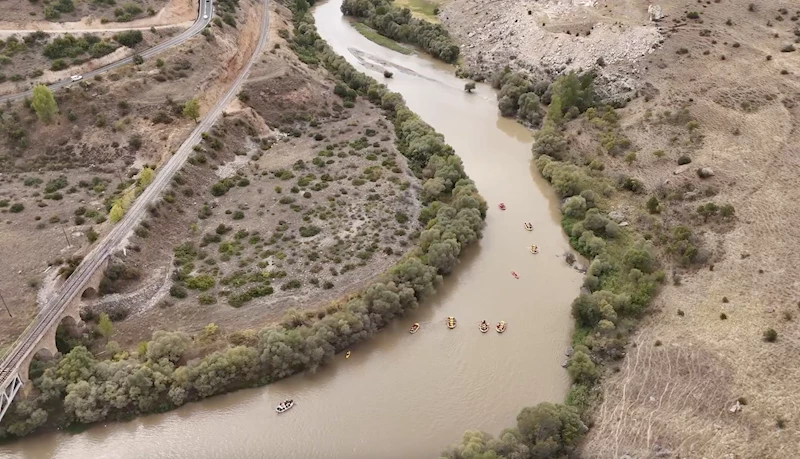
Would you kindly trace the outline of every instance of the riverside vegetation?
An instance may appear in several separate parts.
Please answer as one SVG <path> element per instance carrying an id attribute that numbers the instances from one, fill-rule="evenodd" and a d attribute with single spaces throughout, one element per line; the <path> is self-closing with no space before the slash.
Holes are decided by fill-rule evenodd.
<path id="1" fill-rule="evenodd" d="M 434 24 L 424 20 L 413 18 L 410 8 L 400 8 L 385 0 L 344 0 L 341 7 L 342 14 L 361 19 L 370 27 L 382 35 L 397 41 L 418 46 L 435 57 L 449 63 L 455 62 L 459 57 L 460 49 L 451 38 L 447 30 L 441 24 Z"/>
<path id="2" fill-rule="evenodd" d="M 165 411 L 192 401 L 241 388 L 266 384 L 302 371 L 313 371 L 331 360 L 336 353 L 373 335 L 393 319 L 417 307 L 424 296 L 434 291 L 444 275 L 453 269 L 462 250 L 480 237 L 487 208 L 473 182 L 468 179 L 458 158 L 440 135 L 407 108 L 402 98 L 356 70 L 341 57 L 335 54 L 318 35 L 307 2 L 301 0 L 289 6 L 294 14 L 293 49 L 301 60 L 312 66 L 324 66 L 353 97 L 360 96 L 383 108 L 395 127 L 399 150 L 407 157 L 409 165 L 424 181 L 421 192 L 424 205 L 418 218 L 425 226 L 414 248 L 396 265 L 360 293 L 318 311 L 313 323 L 289 321 L 254 332 L 239 332 L 230 337 L 232 346 L 198 359 L 192 359 L 193 350 L 214 339 L 220 330 L 212 324 L 194 338 L 182 332 L 157 331 L 149 342 L 140 344 L 136 350 L 126 351 L 109 344 L 105 353 L 110 359 L 100 359 L 83 346 L 76 346 L 66 355 L 47 361 L 34 360 L 29 370 L 34 394 L 16 402 L 0 426 L 0 438 L 26 435 L 43 426 L 63 426 L 126 418 L 142 413 Z M 98 333 L 108 337 L 110 330 L 104 329 Z"/>
<path id="3" fill-rule="evenodd" d="M 486 433 L 467 430 L 461 443 L 451 447 L 441 455 L 446 459 L 527 458 L 572 458 L 582 435 L 588 431 L 591 409 L 600 401 L 596 386 L 603 373 L 603 366 L 623 358 L 628 338 L 665 277 L 661 260 L 686 269 L 702 263 L 707 257 L 690 228 L 682 225 L 671 227 L 663 222 L 650 225 L 652 232 L 641 234 L 629 226 L 620 225 L 609 216 L 609 210 L 620 192 L 637 202 L 643 194 L 644 184 L 630 176 L 620 175 L 615 182 L 605 175 L 601 155 L 620 156 L 630 148 L 630 141 L 619 132 L 617 113 L 611 105 L 602 103 L 594 92 L 592 73 L 562 75 L 552 83 L 531 81 L 526 75 L 512 72 L 507 67 L 493 76 L 492 85 L 498 91 L 498 106 L 503 116 L 515 117 L 524 124 L 540 128 L 536 133 L 532 151 L 538 170 L 551 184 L 562 199 L 562 224 L 573 248 L 590 260 L 582 293 L 571 305 L 576 324 L 572 340 L 573 352 L 566 366 L 573 382 L 564 406 L 541 405 L 534 409 L 527 408 L 517 417 L 517 426 L 503 431 L 497 439 Z M 570 150 L 567 125 L 585 122 L 594 128 L 600 145 L 600 155 L 589 157 Z M 643 205 L 653 223 L 660 212 L 660 204 L 654 195 Z M 733 206 L 726 205 L 726 219 L 733 215 Z"/>

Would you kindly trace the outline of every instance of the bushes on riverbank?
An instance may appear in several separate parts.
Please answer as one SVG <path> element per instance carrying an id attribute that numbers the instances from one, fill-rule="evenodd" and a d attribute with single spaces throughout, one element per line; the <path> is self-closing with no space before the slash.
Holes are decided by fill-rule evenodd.
<path id="1" fill-rule="evenodd" d="M 382 35 L 403 43 L 408 43 L 418 46 L 433 56 L 448 63 L 455 62 L 459 57 L 460 49 L 454 42 L 445 28 L 440 24 L 434 24 L 427 21 L 414 18 L 408 8 L 400 8 L 393 5 L 389 0 L 344 0 L 341 9 L 343 14 L 361 19 L 368 25 Z"/>
<path id="2" fill-rule="evenodd" d="M 498 100 L 499 109 L 504 116 L 515 116 L 530 125 L 539 126 L 537 120 L 545 108 L 537 104 L 540 100 L 548 104 L 542 127 L 536 134 L 532 150 L 537 168 L 562 197 L 562 224 L 573 248 L 591 261 L 586 274 L 582 294 L 572 302 L 572 314 L 576 322 L 573 337 L 573 352 L 566 366 L 573 383 L 564 405 L 541 404 L 535 408 L 525 408 L 518 418 L 518 427 L 503 431 L 497 439 L 485 433 L 467 431 L 461 443 L 450 447 L 441 455 L 445 459 L 535 457 L 560 458 L 570 457 L 579 439 L 587 430 L 581 419 L 598 395 L 594 388 L 602 374 L 601 362 L 622 358 L 629 333 L 650 302 L 665 274 L 660 270 L 653 244 L 629 228 L 623 228 L 607 215 L 607 200 L 615 188 L 612 182 L 583 158 L 572 164 L 562 126 L 566 120 L 574 119 L 598 104 L 590 75 L 565 74 L 546 87 L 531 83 L 526 76 L 511 73 L 507 68 L 491 81 L 499 91 Z M 534 441 L 522 434 L 524 420 L 533 410 L 537 410 L 538 431 L 548 439 Z"/>
<path id="3" fill-rule="evenodd" d="M 451 446 L 441 454 L 441 459 L 485 459 L 512 458 L 536 458 L 559 459 L 571 457 L 580 439 L 587 429 L 574 408 L 567 406 L 540 402 L 537 406 L 524 408 L 517 417 L 517 425 L 512 428 L 504 429 L 496 439 L 484 432 L 472 431 L 465 432 L 461 444 Z"/>
<path id="4" fill-rule="evenodd" d="M 292 316 L 279 325 L 265 328 L 254 335 L 235 340 L 238 345 L 192 360 L 193 349 L 206 343 L 209 338 L 192 338 L 181 332 L 156 332 L 150 342 L 141 344 L 135 353 L 116 350 L 111 360 L 98 360 L 83 346 L 76 347 L 62 358 L 33 364 L 30 375 L 37 396 L 16 402 L 0 425 L 0 438 L 25 435 L 46 424 L 63 426 L 75 423 L 90 423 L 108 419 L 128 418 L 141 413 L 166 411 L 185 403 L 241 388 L 266 384 L 302 371 L 314 371 L 331 360 L 336 353 L 370 337 L 396 317 L 416 308 L 423 297 L 433 292 L 445 274 L 453 269 L 463 248 L 480 238 L 487 207 L 473 183 L 466 175 L 459 159 L 441 136 L 406 107 L 402 97 L 358 71 L 330 49 L 317 34 L 306 1 L 300 0 L 293 4 L 295 34 L 292 47 L 306 63 L 322 63 L 354 97 L 361 96 L 382 107 L 395 126 L 399 150 L 409 159 L 409 164 L 424 181 L 424 206 L 419 217 L 427 225 L 414 249 L 396 265 L 361 293 L 344 302 L 331 305 L 310 315 Z"/>
<path id="5" fill-rule="evenodd" d="M 559 124 L 564 120 L 571 120 L 596 104 L 597 100 L 593 85 L 594 74 L 590 73 L 579 74 L 571 72 L 559 78 L 551 84 L 546 81 L 532 81 L 528 75 L 518 72 L 512 72 L 508 66 L 493 75 L 490 82 L 493 88 L 498 90 L 498 107 L 502 115 L 506 117 L 515 117 L 524 124 L 538 128 L 545 117 L 543 104 L 547 106 L 547 119 L 555 124 Z"/>

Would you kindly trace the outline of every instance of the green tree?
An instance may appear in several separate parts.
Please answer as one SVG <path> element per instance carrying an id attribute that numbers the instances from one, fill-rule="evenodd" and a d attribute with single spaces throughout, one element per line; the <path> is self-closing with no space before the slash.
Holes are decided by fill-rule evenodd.
<path id="1" fill-rule="evenodd" d="M 143 62 L 144 64 L 144 59 L 140 54 L 136 53 L 133 56 L 133 63 L 136 65 L 141 65 Z"/>
<path id="2" fill-rule="evenodd" d="M 543 112 L 539 98 L 533 91 L 520 95 L 518 102 L 518 109 L 517 116 L 521 119 L 530 123 L 535 126 L 537 126 L 542 122 Z"/>
<path id="3" fill-rule="evenodd" d="M 112 223 L 116 223 L 122 219 L 124 215 L 124 210 L 121 204 L 117 201 L 112 207 L 109 213 L 109 219 Z"/>
<path id="4" fill-rule="evenodd" d="M 580 196 L 572 196 L 566 200 L 562 206 L 562 212 L 564 216 L 575 219 L 583 219 L 586 213 L 587 209 L 587 204 L 586 199 Z"/>
<path id="5" fill-rule="evenodd" d="M 40 121 L 47 123 L 50 122 L 58 111 L 58 107 L 52 92 L 43 84 L 37 84 L 33 89 L 33 96 L 32 105 Z"/>
<path id="6" fill-rule="evenodd" d="M 146 350 L 146 355 L 148 359 L 155 362 L 163 358 L 165 358 L 172 362 L 177 362 L 187 350 L 191 340 L 189 336 L 183 332 L 176 332 L 156 331 L 153 335 L 152 341 L 148 342 Z"/>
<path id="7" fill-rule="evenodd" d="M 471 81 L 465 84 L 464 89 L 466 92 L 471 93 L 476 87 L 476 83 Z"/>
<path id="8" fill-rule="evenodd" d="M 199 102 L 197 98 L 193 98 L 188 101 L 184 104 L 183 110 L 183 114 L 185 117 L 193 119 L 196 123 L 200 115 L 200 107 Z"/>
<path id="9" fill-rule="evenodd" d="M 557 126 L 561 124 L 563 120 L 563 114 L 562 101 L 560 95 L 552 95 L 551 102 L 548 108 L 546 116 L 547 121 L 552 123 Z"/>
<path id="10" fill-rule="evenodd" d="M 534 135 L 535 141 L 532 148 L 533 155 L 537 158 L 542 155 L 547 155 L 558 160 L 562 159 L 567 151 L 567 145 L 566 141 L 558 130 L 553 124 L 546 121 L 544 127 Z"/>
<path id="11" fill-rule="evenodd" d="M 139 185 L 143 188 L 147 187 L 153 180 L 155 175 L 154 170 L 148 167 L 144 167 L 140 173 L 139 181 Z"/>
<path id="12" fill-rule="evenodd" d="M 517 427 L 523 439 L 530 447 L 531 457 L 540 458 L 554 458 L 565 457 L 577 444 L 583 434 L 588 430 L 575 409 L 564 405 L 547 403 L 541 403 L 534 407 L 524 408 L 517 417 Z"/>
<path id="13" fill-rule="evenodd" d="M 97 328 L 98 332 L 105 338 L 107 343 L 110 337 L 113 333 L 113 325 L 109 317 L 106 313 L 101 313 L 99 316 Z"/>
<path id="14" fill-rule="evenodd" d="M 570 359 L 567 368 L 570 375 L 575 382 L 581 384 L 593 384 L 599 375 L 595 365 L 589 356 L 584 352 L 577 349 Z"/>

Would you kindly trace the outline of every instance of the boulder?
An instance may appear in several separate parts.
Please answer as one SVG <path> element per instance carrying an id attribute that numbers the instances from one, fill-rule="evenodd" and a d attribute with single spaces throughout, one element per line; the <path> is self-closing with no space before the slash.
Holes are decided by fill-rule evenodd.
<path id="1" fill-rule="evenodd" d="M 610 211 L 608 215 L 612 220 L 618 223 L 624 220 L 624 216 L 621 212 L 617 211 Z"/>
<path id="2" fill-rule="evenodd" d="M 728 410 L 732 413 L 736 413 L 740 411 L 741 411 L 742 407 L 739 401 L 737 399 L 736 403 Z"/>
<path id="3" fill-rule="evenodd" d="M 715 175 L 714 171 L 710 168 L 704 167 L 697 170 L 697 175 L 701 178 L 707 178 L 711 177 Z"/>
<path id="4" fill-rule="evenodd" d="M 649 19 L 652 22 L 656 22 L 661 20 L 663 16 L 662 9 L 660 5 L 656 5 L 650 4 L 647 11 L 648 11 Z"/>
<path id="5" fill-rule="evenodd" d="M 689 168 L 688 164 L 686 164 L 680 166 L 673 171 L 673 175 L 678 175 L 682 173 L 688 169 Z"/>

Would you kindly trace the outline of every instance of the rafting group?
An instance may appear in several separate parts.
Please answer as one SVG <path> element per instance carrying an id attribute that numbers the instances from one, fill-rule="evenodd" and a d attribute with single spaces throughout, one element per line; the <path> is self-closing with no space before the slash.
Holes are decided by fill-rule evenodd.
<path id="1" fill-rule="evenodd" d="M 506 327 L 506 323 L 505 321 L 501 321 L 496 324 L 495 328 L 498 333 L 502 333 L 505 331 Z M 479 330 L 483 333 L 487 333 L 489 329 L 489 327 L 488 323 L 484 320 L 480 323 L 479 328 Z"/>
<path id="2" fill-rule="evenodd" d="M 533 244 L 528 247 L 530 254 L 538 254 L 538 245 Z M 525 230 L 529 231 L 533 231 L 533 225 L 529 222 L 525 222 L 524 225 Z M 502 211 L 506 210 L 506 205 L 502 202 L 498 204 L 498 208 Z M 511 274 L 515 279 L 520 279 L 519 275 L 514 271 L 512 271 Z"/>
<path id="3" fill-rule="evenodd" d="M 449 329 L 453 329 L 457 327 L 457 322 L 455 318 L 451 316 L 446 318 L 446 325 Z M 503 333 L 507 326 L 505 321 L 501 321 L 496 324 L 495 328 L 498 333 Z M 482 320 L 479 325 L 479 329 L 482 333 L 486 333 L 489 329 L 489 325 L 486 320 Z M 420 328 L 420 323 L 415 323 L 409 328 L 409 333 L 413 334 L 417 332 Z"/>

